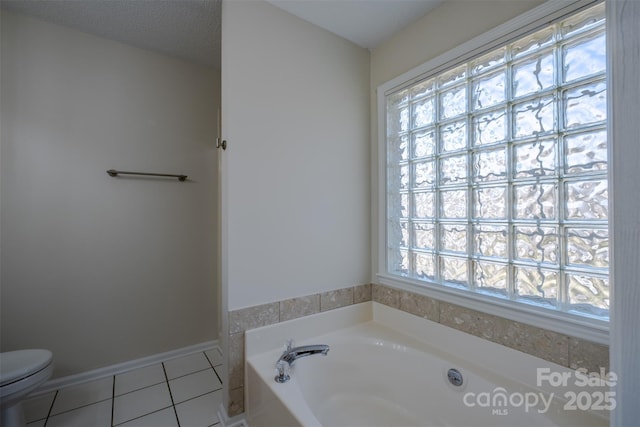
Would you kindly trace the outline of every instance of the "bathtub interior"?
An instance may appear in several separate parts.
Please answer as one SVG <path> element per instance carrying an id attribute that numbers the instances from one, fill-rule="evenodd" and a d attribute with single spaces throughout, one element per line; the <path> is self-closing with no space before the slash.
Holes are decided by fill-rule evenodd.
<path id="1" fill-rule="evenodd" d="M 560 399 L 534 402 L 524 410 L 526 405 L 490 408 L 478 406 L 477 396 L 484 392 L 497 400 L 501 389 L 527 398 L 536 393 L 544 398 L 563 396 L 573 385 L 561 389 L 536 383 L 538 367 L 546 367 L 555 372 L 564 372 L 568 369 L 373 302 L 368 302 L 320 314 L 246 332 L 246 412 L 249 425 L 357 426 L 488 425 L 494 426 L 563 425 L 608 425 L 606 414 L 587 411 L 564 412 L 564 401 Z M 294 339 L 294 345 L 329 344 L 331 348 L 328 356 L 311 356 L 298 360 L 291 369 L 291 380 L 285 384 L 277 384 L 273 379 L 275 372 L 274 365 L 289 338 Z M 464 383 L 458 388 L 450 383 L 446 373 L 452 367 L 463 373 Z M 463 404 L 464 395 L 473 396 Z"/>

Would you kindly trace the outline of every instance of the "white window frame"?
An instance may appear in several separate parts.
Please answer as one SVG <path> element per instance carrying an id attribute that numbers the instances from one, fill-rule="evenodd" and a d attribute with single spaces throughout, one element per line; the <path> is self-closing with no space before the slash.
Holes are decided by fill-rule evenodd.
<path id="1" fill-rule="evenodd" d="M 378 142 L 378 230 L 377 279 L 378 283 L 400 289 L 421 294 L 443 301 L 517 321 L 601 344 L 609 344 L 609 322 L 552 310 L 511 301 L 487 297 L 481 294 L 445 286 L 424 284 L 426 282 L 406 277 L 401 277 L 387 273 L 387 205 L 386 192 L 387 188 L 386 105 L 386 94 L 400 87 L 404 87 L 450 68 L 454 65 L 463 63 L 481 54 L 502 46 L 563 16 L 597 4 L 601 0 L 578 0 L 570 3 L 551 0 L 397 77 L 377 87 Z M 612 218 L 608 221 L 610 231 Z"/>

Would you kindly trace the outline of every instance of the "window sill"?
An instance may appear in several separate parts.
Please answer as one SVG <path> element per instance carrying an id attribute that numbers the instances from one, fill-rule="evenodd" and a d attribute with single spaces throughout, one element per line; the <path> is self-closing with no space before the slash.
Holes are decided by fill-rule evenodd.
<path id="1" fill-rule="evenodd" d="M 522 304 L 516 304 L 512 301 L 508 300 L 501 301 L 500 299 L 437 285 L 433 285 L 408 278 L 400 278 L 392 275 L 377 273 L 378 283 L 394 288 L 426 296 L 434 299 L 519 322 L 600 344 L 609 345 L 609 323 L 602 320 L 576 316 L 570 314 L 552 311 L 534 305 Z"/>

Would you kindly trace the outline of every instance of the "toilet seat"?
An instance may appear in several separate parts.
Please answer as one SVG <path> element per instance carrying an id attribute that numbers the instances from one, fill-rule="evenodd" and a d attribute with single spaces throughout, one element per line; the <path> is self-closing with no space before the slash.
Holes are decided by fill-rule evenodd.
<path id="1" fill-rule="evenodd" d="M 53 357 L 52 353 L 48 350 L 38 349 L 32 349 L 30 350 L 22 350 L 0 353 L 0 387 L 4 387 L 18 381 L 22 380 L 39 372 L 51 365 Z"/>

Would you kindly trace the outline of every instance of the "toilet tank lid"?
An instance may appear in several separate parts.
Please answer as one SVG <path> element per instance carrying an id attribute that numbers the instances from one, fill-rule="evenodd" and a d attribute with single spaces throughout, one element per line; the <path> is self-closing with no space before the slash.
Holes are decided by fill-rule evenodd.
<path id="1" fill-rule="evenodd" d="M 31 349 L 27 350 L 20 350 L 0 353 L 0 387 L 31 375 L 47 367 L 52 361 L 52 354 L 49 350 L 39 349 Z"/>

